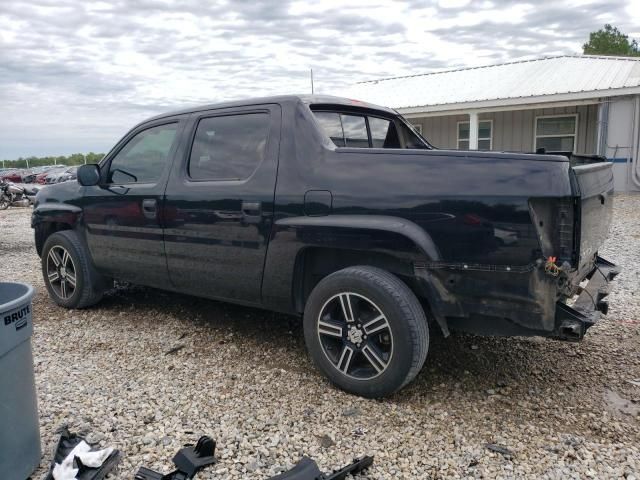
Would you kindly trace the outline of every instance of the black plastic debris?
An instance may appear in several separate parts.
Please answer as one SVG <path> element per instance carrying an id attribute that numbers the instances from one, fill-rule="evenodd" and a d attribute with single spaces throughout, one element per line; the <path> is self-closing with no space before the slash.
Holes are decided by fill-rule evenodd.
<path id="1" fill-rule="evenodd" d="M 352 475 L 360 472 L 367 468 L 373 464 L 373 456 L 366 456 L 359 459 L 355 459 L 352 463 L 341 469 L 333 472 L 329 474 L 325 474 L 321 472 L 316 462 L 307 457 L 303 457 L 292 469 L 270 478 L 269 480 L 344 480 L 348 475 Z"/>
<path id="2" fill-rule="evenodd" d="M 76 475 L 76 479 L 81 480 L 102 480 L 113 470 L 120 460 L 121 455 L 119 450 L 114 449 L 112 453 L 106 458 L 100 467 L 94 468 L 83 465 L 79 458 L 75 456 L 74 465 L 79 470 Z M 50 470 L 44 480 L 54 480 L 53 474 L 53 470 L 56 464 L 61 464 L 64 460 L 78 444 L 86 440 L 82 437 L 76 434 L 69 432 L 67 428 L 63 428 L 50 466 Z"/>
<path id="3" fill-rule="evenodd" d="M 182 449 L 174 456 L 173 461 L 177 469 L 171 473 L 163 474 L 149 469 L 145 467 L 140 467 L 134 478 L 136 480 L 188 480 L 194 477 L 198 471 L 207 466 L 217 462 L 215 455 L 216 442 L 208 436 L 202 436 L 195 446 L 188 446 Z"/>

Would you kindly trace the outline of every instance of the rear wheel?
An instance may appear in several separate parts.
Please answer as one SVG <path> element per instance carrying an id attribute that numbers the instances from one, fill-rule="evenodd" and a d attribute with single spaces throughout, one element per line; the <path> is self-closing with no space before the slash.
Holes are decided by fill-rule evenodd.
<path id="1" fill-rule="evenodd" d="M 101 279 L 93 267 L 85 247 L 78 237 L 76 233 L 70 230 L 55 233 L 48 237 L 44 245 L 41 258 L 44 281 L 50 296 L 56 303 L 67 308 L 83 308 L 97 303 L 102 297 Z"/>
<path id="2" fill-rule="evenodd" d="M 314 363 L 334 384 L 351 393 L 367 397 L 381 397 L 395 392 L 411 381 L 420 370 L 426 358 L 429 340 L 427 323 L 423 309 L 412 291 L 398 278 L 386 271 L 372 267 L 360 266 L 347 268 L 325 277 L 312 292 L 307 302 L 304 315 L 304 328 L 306 344 Z"/>

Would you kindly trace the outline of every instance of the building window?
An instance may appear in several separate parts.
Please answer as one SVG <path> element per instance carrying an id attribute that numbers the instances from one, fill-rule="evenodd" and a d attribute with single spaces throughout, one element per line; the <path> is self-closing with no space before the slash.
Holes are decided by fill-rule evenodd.
<path id="1" fill-rule="evenodd" d="M 492 150 L 492 120 L 480 120 L 478 123 L 478 150 Z M 469 150 L 469 142 L 470 122 L 458 122 L 457 127 L 457 148 L 461 150 Z"/>
<path id="2" fill-rule="evenodd" d="M 535 149 L 543 148 L 547 151 L 556 152 L 572 152 L 575 150 L 577 134 L 577 115 L 558 115 L 554 116 L 544 116 L 536 117 L 535 130 Z"/>
<path id="3" fill-rule="evenodd" d="M 412 127 L 420 134 L 422 134 L 422 124 L 412 124 Z"/>

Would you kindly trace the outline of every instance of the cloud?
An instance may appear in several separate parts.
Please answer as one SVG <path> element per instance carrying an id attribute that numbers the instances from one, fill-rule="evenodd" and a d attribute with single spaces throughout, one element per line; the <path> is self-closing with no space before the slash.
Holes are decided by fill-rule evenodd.
<path id="1" fill-rule="evenodd" d="M 624 2 L 591 1 L 586 3 L 487 1 L 425 1 L 327 0 L 316 2 L 277 0 L 176 1 L 154 0 L 105 0 L 81 3 L 74 0 L 10 0 L 0 3 L 0 158 L 107 149 L 134 124 L 159 112 L 201 103 L 274 94 L 310 92 L 309 69 L 313 67 L 316 92 L 331 93 L 358 81 L 553 54 L 579 52 L 589 33 L 609 21 L 630 33 L 637 29 L 639 13 Z"/>

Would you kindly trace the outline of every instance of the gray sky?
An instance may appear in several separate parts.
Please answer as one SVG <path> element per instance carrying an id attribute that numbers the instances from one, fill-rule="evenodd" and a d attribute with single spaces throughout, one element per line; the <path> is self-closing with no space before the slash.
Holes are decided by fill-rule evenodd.
<path id="1" fill-rule="evenodd" d="M 132 125 L 156 113 L 195 104 L 266 95 L 310 92 L 309 67 L 314 69 L 316 93 L 334 93 L 345 85 L 363 80 L 428 72 L 437 69 L 490 64 L 517 59 L 579 52 L 589 33 L 610 22 L 634 38 L 640 38 L 640 0 L 584 2 L 540 1 L 434 1 L 318 0 L 311 2 L 280 0 L 223 1 L 105 0 L 95 2 L 75 0 L 0 1 L 0 160 L 25 156 L 108 150 Z"/>

